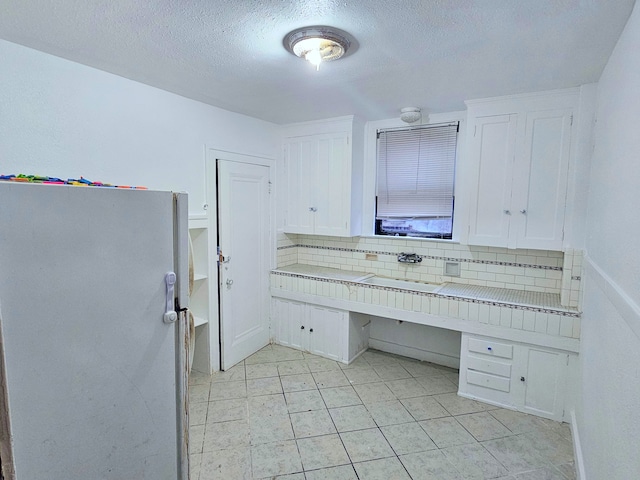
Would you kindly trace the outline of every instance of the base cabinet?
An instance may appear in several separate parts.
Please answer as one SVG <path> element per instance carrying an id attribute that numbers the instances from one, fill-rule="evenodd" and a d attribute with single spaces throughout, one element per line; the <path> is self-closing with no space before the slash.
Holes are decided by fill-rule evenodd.
<path id="1" fill-rule="evenodd" d="M 307 329 L 307 348 L 303 348 L 313 354 L 326 357 L 338 361 L 349 361 L 345 356 L 345 346 L 344 337 L 348 335 L 349 311 L 336 310 L 316 305 L 306 305 L 306 316 L 305 320 L 307 324 L 302 326 Z"/>
<path id="2" fill-rule="evenodd" d="M 463 333 L 462 338 L 459 389 L 459 394 L 465 397 L 485 401 L 489 403 L 556 420 L 563 420 L 564 410 L 565 387 L 570 354 L 532 345 L 515 343 L 494 338 L 477 336 Z"/>
<path id="3" fill-rule="evenodd" d="M 301 302 L 277 298 L 272 299 L 272 335 L 275 343 L 304 351 L 340 362 L 347 363 L 368 347 L 368 339 L 369 319 L 365 316 L 351 313 L 347 311 Z"/>

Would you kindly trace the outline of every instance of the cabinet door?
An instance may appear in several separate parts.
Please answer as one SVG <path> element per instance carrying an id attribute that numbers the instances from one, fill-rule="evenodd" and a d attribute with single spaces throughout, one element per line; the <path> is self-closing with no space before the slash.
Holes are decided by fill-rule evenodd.
<path id="1" fill-rule="evenodd" d="M 350 194 L 351 178 L 351 156 L 349 146 L 349 135 L 345 133 L 335 133 L 337 134 L 318 135 L 317 140 L 317 160 L 314 179 L 315 195 L 315 234 L 335 236 L 350 236 L 350 226 L 351 198 Z"/>
<path id="2" fill-rule="evenodd" d="M 511 188 L 515 150 L 517 115 L 478 116 L 472 126 L 473 132 L 470 148 L 470 160 L 475 175 L 472 180 L 471 193 L 469 244 L 508 247 L 510 220 L 512 216 L 511 207 Z"/>
<path id="3" fill-rule="evenodd" d="M 285 187 L 287 191 L 287 199 L 284 232 L 340 236 L 350 236 L 350 226 L 351 200 L 350 194 L 351 176 L 351 158 L 348 132 L 290 138 L 285 143 Z"/>
<path id="4" fill-rule="evenodd" d="M 317 162 L 318 148 L 317 138 L 310 137 L 299 137 L 287 139 L 284 149 L 284 173 L 285 185 L 279 188 L 285 188 L 287 197 L 284 229 L 286 233 L 297 233 L 310 234 L 314 233 L 315 185 L 315 171 Z"/>
<path id="5" fill-rule="evenodd" d="M 308 336 L 310 353 L 318 355 L 338 361 L 343 361 L 344 339 L 344 333 L 348 326 L 348 312 L 323 307 L 315 305 L 307 305 L 307 318 L 309 325 L 309 331 Z"/>
<path id="6" fill-rule="evenodd" d="M 516 159 L 512 205 L 513 220 L 516 225 L 516 248 L 556 250 L 562 249 L 566 194 L 571 138 L 571 125 L 572 111 L 568 108 L 542 111 L 528 112 L 526 116 L 524 136 Z"/>
<path id="7" fill-rule="evenodd" d="M 272 305 L 272 323 L 274 330 L 274 339 L 278 344 L 301 350 L 307 350 L 307 328 L 305 319 L 306 311 L 306 304 L 304 303 L 274 298 Z"/>
<path id="8" fill-rule="evenodd" d="M 515 360 L 513 384 L 520 384 L 519 403 L 525 412 L 562 421 L 564 404 L 564 388 L 567 370 L 568 354 L 546 350 L 541 348 L 520 346 Z"/>

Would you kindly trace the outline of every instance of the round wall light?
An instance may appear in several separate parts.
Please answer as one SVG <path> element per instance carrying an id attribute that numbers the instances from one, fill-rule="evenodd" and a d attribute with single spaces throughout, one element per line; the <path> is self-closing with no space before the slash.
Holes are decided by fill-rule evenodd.
<path id="1" fill-rule="evenodd" d="M 284 37 L 283 42 L 286 49 L 291 53 L 310 62 L 319 70 L 320 63 L 336 60 L 340 58 L 346 54 L 352 43 L 352 39 L 349 34 L 333 27 L 325 26 L 310 26 L 297 29 L 289 33 Z"/>
<path id="2" fill-rule="evenodd" d="M 403 122 L 408 123 L 413 123 L 421 119 L 421 109 L 418 107 L 405 107 L 400 110 L 401 114 L 400 113 L 400 118 Z"/>

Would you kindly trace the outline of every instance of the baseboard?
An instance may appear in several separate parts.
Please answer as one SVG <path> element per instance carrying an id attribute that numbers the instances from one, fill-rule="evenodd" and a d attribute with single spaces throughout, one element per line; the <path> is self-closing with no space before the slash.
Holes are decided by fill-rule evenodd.
<path id="1" fill-rule="evenodd" d="M 577 480 L 587 480 L 581 446 L 575 411 L 571 410 L 570 414 L 571 420 L 570 424 L 571 428 L 573 442 L 574 452 L 574 461 L 577 478 Z"/>
<path id="2" fill-rule="evenodd" d="M 477 401 L 488 404 L 505 409 L 516 411 L 518 410 L 511 405 L 505 404 L 484 398 L 481 398 L 471 394 L 458 390 L 457 395 L 464 398 Z"/>
<path id="3" fill-rule="evenodd" d="M 377 339 L 369 338 L 369 347 L 375 349 L 385 352 L 401 355 L 408 357 L 425 361 L 455 369 L 459 369 L 460 365 L 460 359 L 458 358 L 427 351 Z"/>
<path id="4" fill-rule="evenodd" d="M 352 363 L 353 362 L 358 358 L 365 352 L 366 352 L 367 348 L 364 348 L 364 349 L 360 351 L 350 359 L 349 359 L 346 361 L 341 362 L 348 365 Z"/>

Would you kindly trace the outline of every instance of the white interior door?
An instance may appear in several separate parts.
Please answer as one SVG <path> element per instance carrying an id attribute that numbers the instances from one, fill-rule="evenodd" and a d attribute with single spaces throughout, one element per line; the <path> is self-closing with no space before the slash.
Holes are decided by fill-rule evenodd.
<path id="1" fill-rule="evenodd" d="M 269 167 L 262 165 L 243 163 L 219 159 L 217 163 L 218 175 L 218 237 L 223 261 L 220 265 L 220 317 L 222 370 L 229 368 L 268 344 L 270 340 L 269 323 L 269 270 L 270 220 Z"/>

